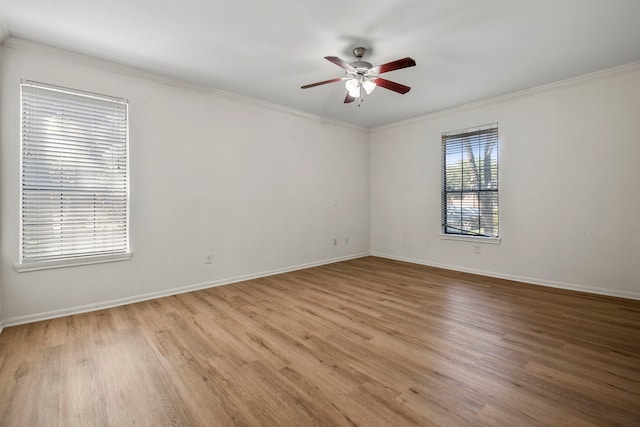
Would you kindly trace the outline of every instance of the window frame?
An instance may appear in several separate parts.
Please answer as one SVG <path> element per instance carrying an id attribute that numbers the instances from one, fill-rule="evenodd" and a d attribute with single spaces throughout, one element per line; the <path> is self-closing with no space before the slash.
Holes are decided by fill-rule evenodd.
<path id="1" fill-rule="evenodd" d="M 19 159 L 20 169 L 19 192 L 20 196 L 19 207 L 19 260 L 14 265 L 14 269 L 20 272 L 110 262 L 128 260 L 132 257 L 131 247 L 130 218 L 130 186 L 129 133 L 129 104 L 127 99 L 115 97 L 28 80 L 21 80 L 19 89 L 20 99 L 20 142 Z M 119 206 L 124 209 L 124 220 L 113 220 L 110 224 L 124 225 L 124 238 L 119 240 L 119 244 L 111 248 L 101 251 L 94 248 L 83 253 L 61 255 L 55 259 L 41 260 L 26 260 L 24 255 L 25 245 L 24 239 L 25 191 L 24 175 L 25 171 L 25 163 L 24 146 L 26 142 L 25 137 L 25 104 L 23 87 L 28 87 L 49 91 L 48 96 L 56 92 L 60 93 L 60 102 L 69 102 L 69 98 L 63 101 L 62 97 L 80 97 L 97 100 L 95 104 L 91 107 L 100 108 L 97 103 L 116 103 L 124 109 L 123 120 L 119 123 L 124 124 L 124 155 L 119 157 L 120 162 L 124 156 L 124 179 L 119 179 L 123 184 L 117 187 L 126 200 Z M 118 143 L 122 148 L 122 138 L 109 139 L 108 143 L 114 144 Z M 78 171 L 78 165 L 73 158 L 70 171 Z M 81 186 L 79 185 L 73 187 L 69 186 L 71 194 Z M 105 116 L 100 116 L 92 125 L 97 125 L 99 120 L 103 120 Z M 32 140 L 29 144 L 40 144 L 43 142 Z M 97 187 L 88 187 L 92 190 L 98 192 Z M 59 151 L 64 142 L 57 145 Z M 60 138 L 69 142 L 69 138 Z M 64 195 L 64 188 L 59 192 Z M 115 249 L 122 246 L 124 249 Z M 90 135 L 96 139 L 95 134 Z"/>
<path id="2" fill-rule="evenodd" d="M 441 159 L 442 163 L 441 170 L 441 215 L 440 238 L 447 240 L 459 240 L 463 241 L 499 244 L 502 238 L 500 234 L 499 221 L 499 214 L 500 210 L 499 199 L 499 171 L 500 167 L 499 162 L 499 152 L 500 146 L 499 129 L 498 122 L 490 124 L 441 133 Z M 494 154 L 495 158 L 495 188 L 487 189 L 464 190 L 462 186 L 460 190 L 454 191 L 448 191 L 446 182 L 447 170 L 447 143 L 453 143 L 453 139 L 460 139 L 466 137 L 471 137 L 475 134 L 486 135 L 495 140 Z M 496 235 L 488 235 L 478 234 L 459 228 L 459 232 L 453 232 L 449 231 L 452 227 L 447 222 L 447 214 L 449 206 L 447 195 L 458 192 L 461 196 L 465 193 L 470 194 L 476 193 L 478 201 L 481 193 L 495 193 L 495 208 L 497 209 L 495 223 Z M 481 222 L 482 210 L 477 206 L 478 214 L 478 221 Z M 461 206 L 461 210 L 465 208 Z"/>

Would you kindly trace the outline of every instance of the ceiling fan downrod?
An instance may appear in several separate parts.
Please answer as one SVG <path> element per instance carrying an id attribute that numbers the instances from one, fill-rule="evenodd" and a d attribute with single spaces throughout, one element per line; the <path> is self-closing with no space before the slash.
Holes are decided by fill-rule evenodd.
<path id="1" fill-rule="evenodd" d="M 365 72 L 373 67 L 371 63 L 362 60 L 363 55 L 364 56 L 366 52 L 366 48 L 362 47 L 357 47 L 353 49 L 353 53 L 357 61 L 350 64 L 353 68 L 359 71 Z"/>

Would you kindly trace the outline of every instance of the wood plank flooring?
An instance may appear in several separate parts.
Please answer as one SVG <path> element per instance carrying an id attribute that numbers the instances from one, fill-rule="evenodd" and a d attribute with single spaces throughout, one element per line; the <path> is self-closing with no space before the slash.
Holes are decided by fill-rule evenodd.
<path id="1" fill-rule="evenodd" d="M 370 257 L 79 315 L 8 328 L 0 335 L 0 426 L 283 426 L 591 426 L 640 426 L 640 302 L 559 290 Z"/>

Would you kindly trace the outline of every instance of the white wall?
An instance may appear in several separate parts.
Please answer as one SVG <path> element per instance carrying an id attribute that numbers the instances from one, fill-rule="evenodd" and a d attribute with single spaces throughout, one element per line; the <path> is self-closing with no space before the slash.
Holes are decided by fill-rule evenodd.
<path id="1" fill-rule="evenodd" d="M 640 149 L 640 65 L 636 65 L 491 101 L 373 130 L 371 138 L 371 250 L 373 254 L 427 264 L 556 286 L 636 298 L 640 298 L 640 193 L 638 189 Z M 441 205 L 441 133 L 495 122 L 499 122 L 500 245 L 483 244 L 479 255 L 473 254 L 473 243 L 440 239 Z"/>
<path id="2" fill-rule="evenodd" d="M 3 324 L 2 303 L 3 285 L 4 281 L 0 281 L 0 334 L 3 329 Z M 3 47 L 0 43 L 0 76 L 3 68 Z M 0 104 L 0 129 L 4 128 L 2 113 L 4 107 Z M 2 276 L 2 272 L 3 268 L 2 258 L 4 258 L 0 252 L 0 276 Z M 4 195 L 0 192 L 0 207 L 4 205 Z M 0 85 L 0 100 L 4 97 L 3 89 Z M 3 231 L 0 227 L 0 241 L 4 240 L 3 239 Z M 2 35 L 2 28 L 0 28 L 0 36 L 0 40 L 2 40 L 1 33 Z M 0 180 L 0 187 L 2 183 Z M 3 25 L 0 23 L 0 27 Z M 0 161 L 3 159 L 0 157 Z M 0 213 L 0 219 L 2 214 Z"/>
<path id="3" fill-rule="evenodd" d="M 640 66 L 634 66 L 377 129 L 371 132 L 296 114 L 228 96 L 159 83 L 156 78 L 90 59 L 12 41 L 2 48 L 0 123 L 0 319 L 5 325 L 14 324 L 356 256 L 368 253 L 421 263 L 556 286 L 640 298 L 640 275 L 637 264 L 640 241 L 640 193 L 635 187 L 639 177 L 636 159 L 640 158 Z M 12 268 L 18 259 L 19 199 L 19 79 L 28 79 L 128 98 L 130 103 L 131 209 L 131 237 L 134 256 L 131 261 L 21 273 Z M 440 239 L 441 132 L 499 122 L 500 140 L 500 245 L 483 244 L 479 255 L 473 254 L 472 243 Z M 206 251 L 215 254 L 212 266 L 203 263 Z"/>
<path id="4" fill-rule="evenodd" d="M 369 249 L 369 131 L 316 119 L 227 96 L 168 85 L 96 61 L 27 44 L 10 42 L 4 49 L 2 72 L 0 201 L 1 241 L 0 263 L 1 313 L 6 325 L 182 290 L 367 254 Z M 130 106 L 131 240 L 134 256 L 130 261 L 20 273 L 13 271 L 19 252 L 19 79 L 27 79 L 127 98 Z M 206 252 L 214 253 L 213 265 L 204 264 Z M 333 237 L 340 238 L 338 246 L 333 246 Z"/>

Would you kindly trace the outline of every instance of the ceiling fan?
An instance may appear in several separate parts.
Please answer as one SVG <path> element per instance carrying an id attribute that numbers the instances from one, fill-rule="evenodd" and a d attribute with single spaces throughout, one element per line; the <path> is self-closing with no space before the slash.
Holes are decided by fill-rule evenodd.
<path id="1" fill-rule="evenodd" d="M 357 47 L 353 49 L 353 53 L 357 61 L 349 63 L 336 56 L 325 56 L 326 59 L 346 70 L 345 76 L 302 86 L 300 88 L 305 89 L 339 81 L 345 81 L 345 86 L 348 92 L 343 103 L 349 103 L 353 102 L 358 98 L 362 99 L 365 94 L 370 94 L 377 85 L 401 94 L 407 93 L 411 88 L 407 86 L 379 77 L 380 74 L 417 65 L 412 58 L 408 57 L 373 67 L 371 63 L 361 60 L 367 50 L 363 47 Z"/>

